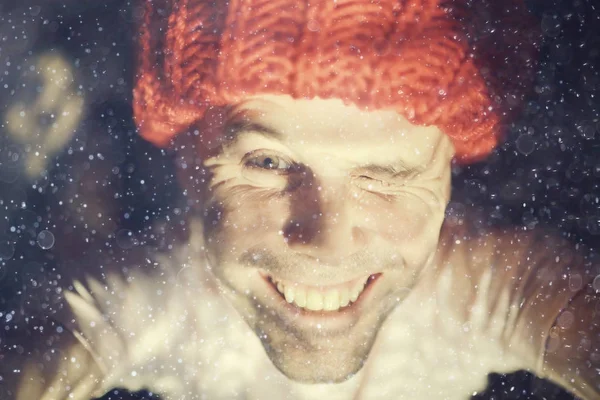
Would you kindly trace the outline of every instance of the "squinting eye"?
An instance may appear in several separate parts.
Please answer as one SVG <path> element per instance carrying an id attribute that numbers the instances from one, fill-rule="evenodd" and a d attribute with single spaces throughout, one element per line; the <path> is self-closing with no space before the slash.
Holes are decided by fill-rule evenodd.
<path id="1" fill-rule="evenodd" d="M 276 155 L 272 154 L 256 154 L 255 155 L 253 151 L 250 155 L 246 156 L 244 161 L 244 165 L 253 168 L 258 168 L 266 170 L 272 170 L 278 172 L 289 172 L 293 166 L 293 162 L 281 156 Z"/>
<path id="2" fill-rule="evenodd" d="M 358 185 L 364 189 L 369 190 L 374 190 L 378 188 L 386 188 L 392 185 L 389 182 L 364 175 L 361 175 L 354 179 Z"/>

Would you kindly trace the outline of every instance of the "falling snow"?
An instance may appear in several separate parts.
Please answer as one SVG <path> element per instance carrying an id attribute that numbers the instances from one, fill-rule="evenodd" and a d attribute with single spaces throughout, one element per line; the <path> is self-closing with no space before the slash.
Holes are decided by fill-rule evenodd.
<path id="1" fill-rule="evenodd" d="M 55 323 L 73 303 L 87 312 L 82 335 L 103 345 L 108 359 L 127 353 L 132 361 L 101 399 L 160 399 L 157 388 L 142 386 L 144 377 L 157 372 L 156 387 L 165 390 L 203 374 L 202 388 L 218 387 L 220 398 L 243 398 L 250 394 L 280 393 L 296 398 L 326 391 L 287 392 L 278 371 L 242 361 L 265 356 L 258 339 L 272 347 L 270 332 L 243 330 L 230 306 L 221 299 L 202 303 L 200 312 L 192 307 L 200 292 L 236 294 L 235 287 L 221 288 L 195 270 L 214 270 L 207 248 L 228 241 L 217 235 L 203 244 L 196 240 L 191 214 L 213 222 L 203 227 L 208 231 L 222 225 L 238 232 L 243 225 L 248 240 L 258 238 L 270 219 L 248 224 L 249 216 L 230 221 L 225 210 L 233 206 L 222 198 L 200 212 L 201 187 L 211 178 L 197 165 L 196 144 L 167 149 L 157 148 L 139 137 L 132 112 L 136 30 L 145 15 L 137 1 L 113 0 L 87 2 L 78 0 L 1 0 L 0 5 L 0 360 L 4 351 L 24 360 L 33 349 L 8 344 L 26 328 L 28 337 L 48 336 L 39 352 L 47 362 L 67 361 L 71 373 L 95 362 L 89 355 L 70 355 L 63 342 L 73 327 Z M 452 164 L 452 194 L 444 215 L 448 226 L 468 225 L 485 238 L 490 229 L 514 229 L 520 233 L 553 232 L 571 247 L 537 247 L 534 253 L 544 255 L 547 266 L 535 271 L 536 284 L 565 288 L 566 293 L 587 293 L 581 304 L 600 292 L 600 11 L 593 0 L 527 1 L 542 33 L 534 85 L 520 113 L 506 125 L 504 141 L 487 159 L 472 165 Z M 442 382 L 450 393 L 461 367 L 473 372 L 480 366 L 478 358 L 462 357 L 481 343 L 463 339 L 479 334 L 481 321 L 493 320 L 491 313 L 477 320 L 477 305 L 488 304 L 473 295 L 472 320 L 464 322 L 443 316 L 438 319 L 458 335 L 452 343 L 436 337 L 429 346 L 406 340 L 407 368 L 417 377 L 429 372 L 430 381 L 418 382 L 420 388 Z M 478 400 L 505 399 L 574 399 L 565 390 L 530 373 L 491 370 L 485 389 L 464 394 Z M 407 204 L 411 194 L 390 200 L 393 186 L 379 179 L 359 176 L 361 190 L 347 196 L 357 210 L 376 197 L 382 214 L 394 204 Z M 562 333 L 580 326 L 576 309 L 562 311 L 545 345 L 557 349 Z M 308 232 L 292 235 L 289 230 L 302 230 L 299 221 L 289 221 L 289 229 L 272 228 L 282 246 L 306 245 Z M 599 338 L 582 335 L 576 350 L 600 366 Z M 277 261 L 258 240 L 245 260 L 250 267 Z M 328 214 L 310 211 L 311 225 L 329 221 L 328 230 L 338 227 L 347 210 Z M 0 400 L 4 400 L 3 385 L 22 375 L 19 365 L 9 371 L 0 367 Z M 181 336 L 198 323 L 207 331 L 215 327 L 221 336 Z M 494 283 L 473 272 L 476 292 L 494 290 Z M 531 275 L 510 275 L 517 290 L 529 289 Z M 262 157 L 269 170 L 286 164 L 287 158 Z M 401 304 L 410 295 L 410 287 L 402 287 L 390 302 Z M 282 198 L 261 193 L 261 208 L 267 209 Z M 423 316 L 444 313 L 428 304 L 415 304 Z M 321 21 L 309 20 L 306 34 L 316 34 L 325 28 Z M 569 266 L 585 250 L 584 271 L 571 270 Z M 415 320 L 415 331 L 426 337 L 432 328 Z M 325 197 L 328 188 L 316 183 L 309 192 Z M 222 138 L 204 143 L 207 151 L 222 147 Z M 390 329 L 381 335 L 408 335 L 409 329 Z M 471 237 L 454 237 L 452 244 L 466 247 Z M 516 262 L 503 265 L 503 271 L 515 272 L 523 267 Z M 424 362 L 441 363 L 449 367 L 427 370 Z M 369 215 L 358 222 L 370 227 L 377 218 Z M 495 346 L 484 362 L 495 367 Z M 406 257 L 399 253 L 386 256 L 395 264 Z M 188 140 L 202 135 L 194 126 L 187 133 Z M 243 378 L 255 384 L 251 390 L 236 383 Z M 386 219 L 386 228 L 401 223 L 392 217 Z M 387 49 L 379 42 L 373 45 L 379 55 Z M 129 342 L 138 344 L 134 349 L 119 346 Z M 328 326 L 315 323 L 320 335 Z M 94 277 L 87 281 L 87 270 L 94 268 Z M 420 157 L 424 150 L 415 148 L 412 156 Z M 445 89 L 438 89 L 440 99 L 448 95 Z M 600 309 L 598 300 L 594 311 L 596 320 Z M 491 22 L 485 35 L 495 32 Z M 290 336 L 304 334 L 290 328 Z M 553 300 L 540 294 L 539 302 Z M 248 185 L 257 183 L 247 174 Z M 250 298 L 253 288 L 243 291 Z M 528 307 L 523 301 L 514 308 Z M 600 368 L 597 383 L 600 392 Z"/>

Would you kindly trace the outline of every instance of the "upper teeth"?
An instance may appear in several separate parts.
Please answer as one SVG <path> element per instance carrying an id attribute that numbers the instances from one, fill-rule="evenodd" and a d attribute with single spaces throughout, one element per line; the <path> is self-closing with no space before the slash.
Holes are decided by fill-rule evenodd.
<path id="1" fill-rule="evenodd" d="M 346 306 L 350 303 L 356 301 L 364 289 L 367 281 L 368 277 L 361 278 L 348 283 L 332 287 L 313 287 L 293 282 L 278 280 L 272 277 L 271 279 L 276 286 L 278 291 L 283 295 L 288 303 L 292 303 L 299 307 L 314 311 L 326 310 L 327 311 L 335 311 L 342 307 Z"/>

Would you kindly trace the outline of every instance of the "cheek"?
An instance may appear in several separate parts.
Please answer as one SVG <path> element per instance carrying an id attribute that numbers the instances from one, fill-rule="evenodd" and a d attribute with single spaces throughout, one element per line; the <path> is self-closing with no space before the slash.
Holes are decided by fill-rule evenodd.
<path id="1" fill-rule="evenodd" d="M 408 199 L 410 200 L 395 202 L 386 206 L 379 206 L 377 210 L 372 213 L 373 217 L 373 222 L 372 229 L 376 230 L 383 239 L 392 243 L 399 244 L 405 244 L 419 241 L 430 232 L 432 227 L 439 226 L 441 213 L 428 207 L 421 201 Z"/>
<path id="2" fill-rule="evenodd" d="M 234 190 L 236 191 L 224 194 L 220 198 L 228 200 L 212 201 L 213 206 L 208 207 L 205 213 L 205 226 L 211 227 L 205 231 L 213 246 L 208 245 L 223 254 L 236 255 L 250 248 L 266 241 L 284 241 L 278 233 L 281 229 L 289 208 L 272 192 L 264 191 Z"/>
<path id="3" fill-rule="evenodd" d="M 369 228 L 376 232 L 378 236 L 403 257 L 405 262 L 410 265 L 421 265 L 437 247 L 441 225 L 444 217 L 444 210 L 443 201 L 433 200 L 431 195 L 420 190 L 413 190 L 397 197 L 394 201 L 382 202 L 375 207 L 372 206 L 372 221 Z"/>

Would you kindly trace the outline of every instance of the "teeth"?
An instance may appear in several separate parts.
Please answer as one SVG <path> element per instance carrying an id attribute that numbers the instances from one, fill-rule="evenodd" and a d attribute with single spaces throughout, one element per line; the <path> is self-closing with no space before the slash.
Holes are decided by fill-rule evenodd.
<path id="1" fill-rule="evenodd" d="M 322 310 L 323 308 L 323 298 L 322 294 L 317 291 L 318 290 L 311 289 L 309 291 L 308 289 L 306 308 L 310 310 L 317 311 Z"/>
<path id="2" fill-rule="evenodd" d="M 340 306 L 343 307 L 347 306 L 349 304 L 350 300 L 350 296 L 348 288 L 342 288 L 340 291 Z"/>
<path id="3" fill-rule="evenodd" d="M 296 283 L 281 281 L 276 281 L 271 278 L 276 285 L 277 289 L 285 298 L 288 303 L 292 303 L 299 307 L 314 311 L 318 311 L 322 310 L 329 311 L 335 311 L 347 306 L 352 302 L 355 302 L 363 291 L 368 278 L 366 277 L 350 283 L 340 285 L 331 288 L 313 287 L 309 287 Z"/>
<path id="4" fill-rule="evenodd" d="M 284 295 L 287 302 L 292 303 L 294 299 L 295 291 L 293 287 L 291 286 L 286 286 L 284 291 Z"/>
<path id="5" fill-rule="evenodd" d="M 306 294 L 306 292 L 303 288 L 302 290 L 298 290 L 295 296 L 294 302 L 297 306 L 301 307 L 305 307 L 307 303 Z"/>
<path id="6" fill-rule="evenodd" d="M 324 302 L 323 309 L 329 311 L 336 310 L 340 308 L 340 300 L 339 291 L 331 290 L 331 291 L 327 292 L 325 296 L 324 297 Z"/>

